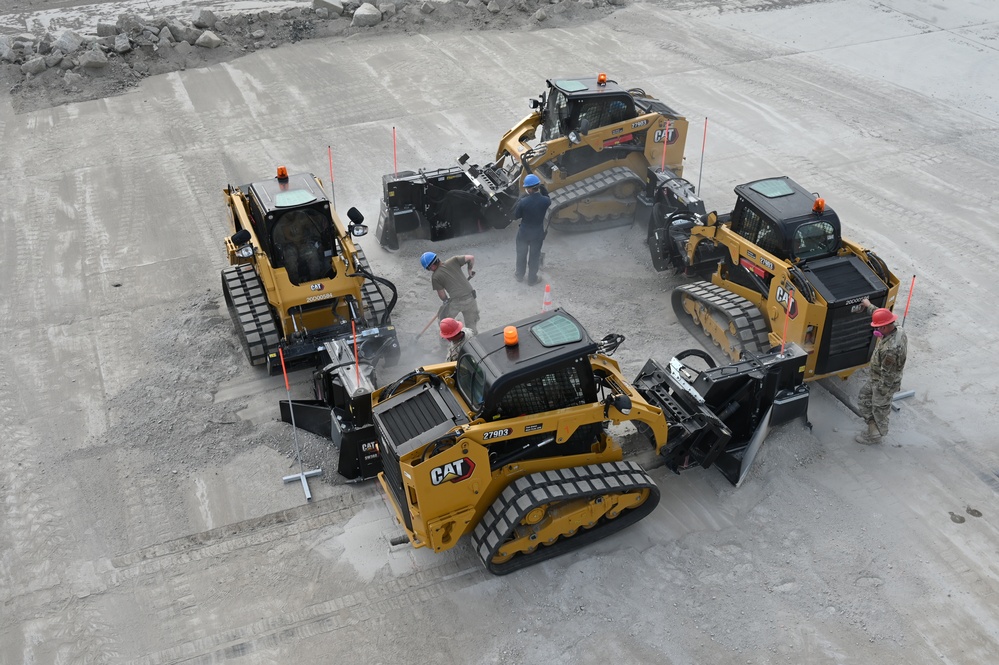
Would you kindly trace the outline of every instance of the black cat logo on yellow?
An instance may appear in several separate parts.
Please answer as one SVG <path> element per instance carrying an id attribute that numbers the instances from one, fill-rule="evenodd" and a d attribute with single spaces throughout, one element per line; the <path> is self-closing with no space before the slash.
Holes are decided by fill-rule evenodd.
<path id="1" fill-rule="evenodd" d="M 468 457 L 454 461 L 432 469 L 430 474 L 432 484 L 436 486 L 448 481 L 453 482 L 458 482 L 466 479 L 471 475 L 475 465 Z"/>

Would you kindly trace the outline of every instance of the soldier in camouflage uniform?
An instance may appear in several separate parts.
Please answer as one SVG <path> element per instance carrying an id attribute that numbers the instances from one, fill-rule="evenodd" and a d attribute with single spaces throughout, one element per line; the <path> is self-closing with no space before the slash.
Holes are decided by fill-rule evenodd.
<path id="1" fill-rule="evenodd" d="M 442 339 L 446 341 L 449 345 L 446 358 L 447 362 L 455 362 L 460 354 L 461 347 L 466 339 L 474 336 L 475 331 L 452 318 L 444 318 L 440 324 L 440 330 Z"/>
<path id="2" fill-rule="evenodd" d="M 859 406 L 861 413 L 867 424 L 867 430 L 856 436 L 855 441 L 864 444 L 878 444 L 887 433 L 892 399 L 899 390 L 907 354 L 907 338 L 905 332 L 894 324 L 898 317 L 886 308 L 877 308 L 865 298 L 862 303 L 872 315 L 872 325 L 878 338 L 869 367 L 869 379 L 861 389 L 859 397 Z"/>

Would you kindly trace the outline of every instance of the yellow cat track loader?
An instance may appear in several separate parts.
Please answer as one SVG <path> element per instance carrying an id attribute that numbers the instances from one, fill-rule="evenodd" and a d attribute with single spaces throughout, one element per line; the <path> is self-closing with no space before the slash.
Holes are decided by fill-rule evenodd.
<path id="1" fill-rule="evenodd" d="M 383 176 L 383 198 L 376 234 L 381 245 L 396 250 L 402 238 L 421 238 L 436 241 L 509 225 L 512 208 L 521 193 L 523 178 L 532 173 L 538 176 L 552 201 L 546 222 L 553 228 L 569 231 L 585 231 L 632 223 L 633 219 L 646 219 L 651 202 L 643 199 L 648 167 L 664 165 L 676 173 L 681 173 L 688 124 L 685 118 L 640 88 L 624 88 L 602 74 L 595 77 L 577 77 L 547 80 L 547 90 L 531 102 L 533 112 L 502 137 L 494 161 L 482 167 L 469 163 L 467 154 L 460 156 L 455 166 L 433 170 L 407 171 Z"/>
<path id="2" fill-rule="evenodd" d="M 610 356 L 625 339 L 613 333 L 595 342 L 575 318 L 560 308 L 473 336 L 463 344 L 457 361 L 419 368 L 376 390 L 373 367 L 352 357 L 349 345 L 337 341 L 326 345 L 328 365 L 314 373 L 316 400 L 282 401 L 282 419 L 309 430 L 331 438 L 340 450 L 340 473 L 350 478 L 378 478 L 411 544 L 440 552 L 452 548 L 465 536 L 487 569 L 501 575 L 576 549 L 647 517 L 661 499 L 657 485 L 641 465 L 626 458 L 621 443 L 610 434 L 609 425 L 631 422 L 671 471 L 717 466 L 734 485 L 743 480 L 769 427 L 807 415 L 808 389 L 801 381 L 804 354 L 796 347 L 716 368 L 707 353 L 698 350 L 682 353 L 665 367 L 650 359 L 632 383 Z M 696 355 L 698 369 L 684 361 Z"/>
<path id="3" fill-rule="evenodd" d="M 648 241 L 656 270 L 672 270 L 698 279 L 673 289 L 672 304 L 678 320 L 699 337 L 719 347 L 727 357 L 737 360 L 747 353 L 763 353 L 788 341 L 799 345 L 807 354 L 804 379 L 809 381 L 831 376 L 846 377 L 869 362 L 876 340 L 871 334 L 870 317 L 859 304 L 866 297 L 878 307 L 894 308 L 900 282 L 880 257 L 870 250 L 842 237 L 841 220 L 825 201 L 787 177 L 766 178 L 735 187 L 736 205 L 730 214 L 708 213 L 689 182 L 672 172 L 650 169 L 648 195 L 654 202 L 648 225 Z"/>
<path id="4" fill-rule="evenodd" d="M 281 354 L 287 366 L 314 365 L 326 342 L 336 339 L 356 340 L 361 357 L 393 364 L 401 354 L 390 316 L 398 295 L 393 283 L 374 275 L 361 249 L 352 239 L 368 233 L 361 214 L 355 207 L 348 210 L 349 226 L 345 228 L 317 178 L 311 174 L 288 174 L 286 167 L 278 167 L 277 177 L 223 190 L 229 217 L 229 236 L 224 240 L 229 266 L 222 270 L 222 285 L 225 301 L 248 360 L 254 365 L 266 365 L 270 374 L 281 372 Z"/>

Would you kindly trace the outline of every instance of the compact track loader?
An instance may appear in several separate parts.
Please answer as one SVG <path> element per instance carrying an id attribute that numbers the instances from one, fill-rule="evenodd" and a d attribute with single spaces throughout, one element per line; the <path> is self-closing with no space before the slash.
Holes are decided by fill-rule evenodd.
<path id="1" fill-rule="evenodd" d="M 824 201 L 787 177 L 766 178 L 735 187 L 736 204 L 731 214 L 708 213 L 689 182 L 668 171 L 649 169 L 649 197 L 655 201 L 648 223 L 648 240 L 654 266 L 659 271 L 672 270 L 698 279 L 673 289 L 672 304 L 678 320 L 698 336 L 716 344 L 730 359 L 737 360 L 747 353 L 760 354 L 789 341 L 801 346 L 807 355 L 804 379 L 809 381 L 833 375 L 845 378 L 869 362 L 876 340 L 871 333 L 869 316 L 859 304 L 866 297 L 878 307 L 893 308 L 900 282 L 876 253 L 842 237 L 840 218 Z"/>
<path id="2" fill-rule="evenodd" d="M 660 499 L 659 488 L 638 462 L 626 461 L 622 445 L 608 432 L 610 423 L 632 422 L 672 471 L 717 466 L 735 485 L 743 479 L 769 427 L 807 414 L 808 388 L 801 382 L 804 353 L 792 344 L 782 353 L 752 356 L 726 367 L 715 367 L 704 351 L 689 351 L 664 366 L 650 359 L 633 382 L 627 381 L 610 354 L 625 340 L 621 335 L 608 335 L 598 342 L 567 311 L 557 309 L 473 336 L 463 344 L 458 361 L 419 368 L 376 390 L 373 367 L 352 357 L 349 344 L 334 341 L 326 345 L 328 365 L 314 373 L 317 399 L 282 402 L 282 419 L 298 426 L 331 438 L 340 449 L 340 473 L 355 479 L 377 476 L 412 546 L 448 550 L 466 536 L 489 571 L 504 574 L 572 550 L 616 532 L 650 514 Z M 699 370 L 683 361 L 697 355 Z"/>
<path id="3" fill-rule="evenodd" d="M 483 167 L 469 163 L 467 154 L 460 157 L 456 166 L 420 172 L 407 171 L 383 176 L 383 198 L 377 230 L 378 241 L 386 248 L 397 249 L 401 238 L 416 237 L 436 241 L 510 225 L 510 210 L 521 193 L 523 177 L 533 172 L 553 200 L 546 219 L 552 228 L 573 231 L 587 231 L 645 220 L 652 202 L 643 200 L 648 166 L 663 164 L 680 175 L 688 124 L 685 118 L 640 88 L 624 88 L 602 74 L 597 76 L 547 80 L 547 90 L 530 103 L 534 111 L 502 137 L 494 161 Z"/>
<path id="4" fill-rule="evenodd" d="M 314 365 L 327 340 L 355 339 L 362 358 L 393 363 L 401 354 L 390 316 L 397 299 L 396 289 L 390 281 L 374 276 L 360 247 L 355 246 L 353 239 L 368 233 L 361 214 L 355 207 L 348 210 L 349 226 L 345 228 L 317 178 L 311 174 L 289 174 L 284 167 L 278 167 L 277 177 L 223 190 L 229 214 L 230 236 L 224 240 L 229 264 L 222 272 L 222 286 L 226 303 L 248 360 L 254 365 L 266 365 L 271 374 L 281 371 L 280 353 L 288 366 Z"/>

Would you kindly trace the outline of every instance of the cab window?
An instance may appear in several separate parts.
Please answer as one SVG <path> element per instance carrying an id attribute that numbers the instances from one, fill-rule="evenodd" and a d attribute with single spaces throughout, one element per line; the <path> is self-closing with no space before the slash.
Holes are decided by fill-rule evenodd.
<path id="1" fill-rule="evenodd" d="M 548 101 L 545 108 L 545 116 L 541 141 L 547 141 L 559 138 L 564 135 L 563 125 L 568 116 L 567 104 L 568 102 L 566 95 L 557 89 L 553 89 L 549 92 Z"/>
<path id="2" fill-rule="evenodd" d="M 471 355 L 463 354 L 458 361 L 456 372 L 457 376 L 457 386 L 461 395 L 470 409 L 477 412 L 482 408 L 484 397 L 484 374 L 480 365 Z"/>
<path id="3" fill-rule="evenodd" d="M 793 241 L 794 255 L 798 258 L 803 260 L 828 255 L 836 251 L 836 239 L 834 227 L 828 221 L 820 221 L 799 226 L 795 231 Z"/>
<path id="4" fill-rule="evenodd" d="M 750 207 L 744 206 L 742 212 L 741 221 L 737 233 L 764 251 L 778 256 L 782 256 L 782 238 L 779 230 L 774 222 L 763 217 Z"/>

